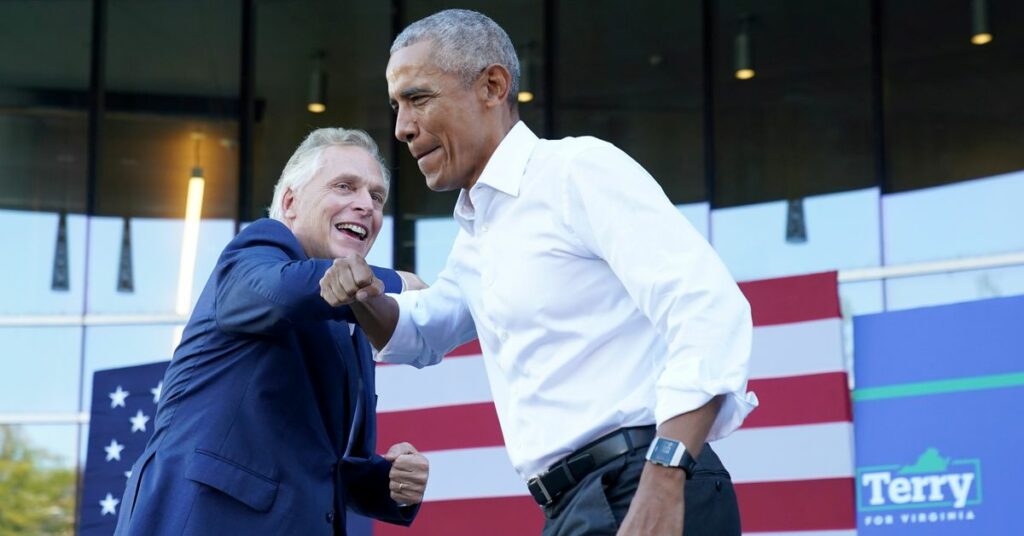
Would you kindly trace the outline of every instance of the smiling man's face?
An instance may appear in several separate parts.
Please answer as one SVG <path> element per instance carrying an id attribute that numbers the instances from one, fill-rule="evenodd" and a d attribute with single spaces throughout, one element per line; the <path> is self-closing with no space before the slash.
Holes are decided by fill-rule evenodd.
<path id="1" fill-rule="evenodd" d="M 297 192 L 288 189 L 283 200 L 284 222 L 296 236 L 308 256 L 314 258 L 336 258 L 356 255 L 366 257 L 381 228 L 386 191 L 379 164 L 367 150 L 353 146 L 330 146 L 322 152 L 319 171 Z"/>

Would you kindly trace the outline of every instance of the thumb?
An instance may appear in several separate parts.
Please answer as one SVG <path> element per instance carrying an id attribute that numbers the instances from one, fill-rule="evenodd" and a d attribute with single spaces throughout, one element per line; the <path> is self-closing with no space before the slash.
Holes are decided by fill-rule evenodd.
<path id="1" fill-rule="evenodd" d="M 389 462 L 393 462 L 402 455 L 409 454 L 413 454 L 417 452 L 415 448 L 410 444 L 406 442 L 402 442 L 391 446 L 387 452 L 387 453 L 382 456 Z"/>
<path id="2" fill-rule="evenodd" d="M 378 278 L 374 277 L 373 281 L 370 285 L 359 290 L 356 295 L 356 299 L 361 302 L 373 298 L 380 296 L 384 294 L 385 288 L 383 281 Z"/>

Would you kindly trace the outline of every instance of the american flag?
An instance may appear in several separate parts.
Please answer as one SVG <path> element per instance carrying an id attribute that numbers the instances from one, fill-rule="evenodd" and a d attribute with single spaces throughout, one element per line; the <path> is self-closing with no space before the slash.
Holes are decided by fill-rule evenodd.
<path id="1" fill-rule="evenodd" d="M 742 283 L 741 288 L 751 303 L 755 325 L 750 387 L 762 402 L 736 433 L 714 444 L 736 483 L 745 535 L 844 536 L 856 534 L 853 456 L 853 433 L 847 377 L 843 364 L 842 331 L 835 272 Z M 420 370 L 405 366 L 382 365 L 377 368 L 379 451 L 401 441 L 410 441 L 430 459 L 431 468 L 424 506 L 410 529 L 348 516 L 349 535 L 477 535 L 485 527 L 489 535 L 539 534 L 544 518 L 507 458 L 479 346 L 475 341 L 455 350 L 438 365 Z M 112 534 L 128 472 L 149 438 L 166 362 L 95 373 L 90 434 L 79 528 L 82 536 Z"/>
<path id="2" fill-rule="evenodd" d="M 78 535 L 83 536 L 111 535 L 115 529 L 121 501 L 132 466 L 143 451 L 153 431 L 154 417 L 162 389 L 162 380 L 169 362 L 158 362 L 139 366 L 98 371 L 94 374 L 90 418 L 90 427 L 82 496 L 79 508 Z"/>
<path id="3" fill-rule="evenodd" d="M 761 403 L 736 433 L 714 444 L 736 483 L 744 534 L 855 535 L 853 432 L 847 377 L 843 364 L 842 329 L 835 272 L 825 273 L 744 283 L 740 285 L 752 306 L 755 329 L 749 389 L 757 393 Z M 420 370 L 405 366 L 384 365 L 377 367 L 379 451 L 401 441 L 409 441 L 429 457 L 431 468 L 424 504 L 410 530 L 373 522 L 373 535 L 477 535 L 484 526 L 488 535 L 539 534 L 544 518 L 508 459 L 488 384 L 480 345 L 472 342 L 452 352 L 440 364 Z"/>

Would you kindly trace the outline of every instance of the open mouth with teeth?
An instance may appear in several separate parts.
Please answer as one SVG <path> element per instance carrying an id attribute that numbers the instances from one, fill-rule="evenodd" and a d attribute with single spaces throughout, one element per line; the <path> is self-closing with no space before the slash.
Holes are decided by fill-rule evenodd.
<path id="1" fill-rule="evenodd" d="M 349 223 L 337 223 L 334 228 L 345 234 L 361 241 L 365 241 L 368 235 L 368 230 L 364 227 L 357 224 Z"/>

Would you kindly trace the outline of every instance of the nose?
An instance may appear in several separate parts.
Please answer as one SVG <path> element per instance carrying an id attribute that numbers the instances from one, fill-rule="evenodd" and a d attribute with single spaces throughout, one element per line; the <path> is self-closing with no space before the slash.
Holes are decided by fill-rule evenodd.
<path id="1" fill-rule="evenodd" d="M 415 121 L 411 117 L 407 107 L 399 105 L 397 115 L 395 127 L 395 137 L 400 141 L 407 143 L 411 142 L 415 138 L 417 134 L 418 127 Z"/>
<path id="2" fill-rule="evenodd" d="M 364 213 L 370 213 L 374 208 L 374 201 L 368 188 L 361 188 L 356 192 L 354 193 L 351 206 L 356 211 Z"/>

